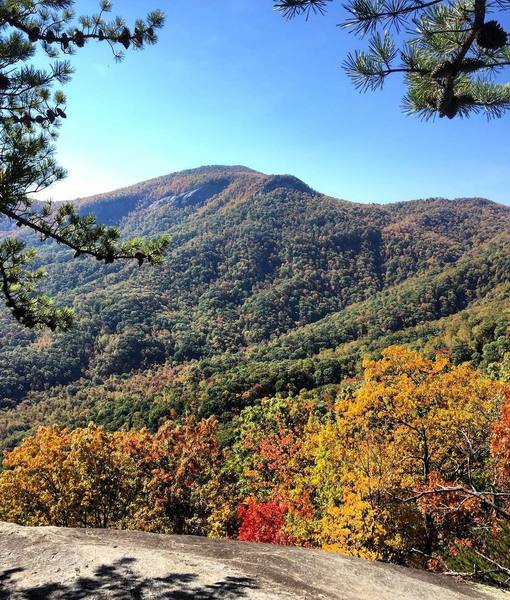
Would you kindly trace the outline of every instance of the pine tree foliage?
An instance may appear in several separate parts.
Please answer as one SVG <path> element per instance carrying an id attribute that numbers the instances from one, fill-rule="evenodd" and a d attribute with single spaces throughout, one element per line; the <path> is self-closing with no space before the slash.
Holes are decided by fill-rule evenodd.
<path id="1" fill-rule="evenodd" d="M 510 107 L 510 84 L 501 82 L 502 73 L 510 64 L 510 36 L 500 21 L 504 21 L 505 13 L 510 7 L 509 0 L 350 0 L 345 6 L 348 16 L 342 25 L 362 38 L 368 38 L 368 49 L 354 51 L 347 56 L 343 65 L 356 87 L 361 91 L 376 90 L 382 87 L 387 77 L 396 73 L 404 74 L 407 91 L 403 101 L 404 113 L 428 119 L 436 116 L 449 118 L 466 117 L 474 113 L 483 113 L 489 118 L 501 117 Z M 275 0 L 275 8 L 288 18 L 315 12 L 324 13 L 332 0 Z"/>
<path id="2" fill-rule="evenodd" d="M 156 30 L 164 24 L 164 16 L 160 11 L 150 12 L 145 20 L 138 19 L 131 30 L 119 16 L 110 20 L 106 18 L 111 9 L 111 1 L 101 0 L 98 14 L 77 18 L 73 10 L 74 0 L 7 0 L 0 3 L 0 212 L 21 227 L 26 227 L 37 233 L 42 240 L 51 239 L 72 249 L 76 256 L 89 255 L 107 263 L 120 259 L 133 258 L 140 264 L 158 262 L 167 244 L 165 237 L 148 243 L 138 239 L 121 242 L 119 230 L 98 225 L 92 215 L 80 216 L 70 204 L 55 206 L 33 202 L 30 197 L 65 177 L 65 171 L 57 164 L 54 154 L 54 143 L 61 121 L 67 117 L 65 95 L 54 87 L 64 85 L 70 80 L 73 70 L 68 57 L 90 41 L 104 42 L 110 46 L 117 61 L 124 57 L 119 48 L 141 49 L 157 41 Z M 72 321 L 71 310 L 55 308 L 49 297 L 37 294 L 36 283 L 44 274 L 41 270 L 29 271 L 26 266 L 34 257 L 34 251 L 26 249 L 24 243 L 9 239 L 0 243 L 0 286 L 14 317 L 26 327 L 48 326 L 52 329 L 68 329 Z M 39 48 L 49 61 L 46 69 L 36 68 L 34 58 Z"/>

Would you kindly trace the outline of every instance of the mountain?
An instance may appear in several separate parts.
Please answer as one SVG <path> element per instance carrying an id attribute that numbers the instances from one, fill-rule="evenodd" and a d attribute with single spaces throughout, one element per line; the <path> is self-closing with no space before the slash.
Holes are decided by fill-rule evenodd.
<path id="1" fill-rule="evenodd" d="M 266 175 L 244 167 L 211 166 L 168 175 L 117 191 L 76 201 L 81 212 L 93 212 L 101 222 L 119 226 L 123 235 L 156 236 L 164 232 L 170 235 L 170 250 L 162 267 L 139 266 L 129 263 L 105 265 L 86 258 L 73 259 L 71 253 L 54 243 L 39 245 L 39 263 L 49 272 L 44 284 L 58 303 L 74 306 L 78 320 L 73 332 L 53 335 L 22 329 L 1 307 L 0 388 L 0 438 L 6 446 L 14 443 L 35 423 L 55 420 L 77 425 L 94 419 L 113 428 L 132 424 L 153 426 L 169 408 L 218 415 L 225 423 L 244 406 L 265 395 L 335 384 L 354 374 L 361 355 L 399 340 L 431 351 L 446 347 L 457 361 L 469 360 L 485 369 L 496 369 L 510 347 L 506 333 L 510 323 L 510 208 L 479 198 L 449 200 L 438 198 L 383 205 L 353 203 L 321 195 L 293 175 Z M 0 236 L 13 234 L 9 224 L 0 220 Z M 26 231 L 19 234 L 36 243 Z"/>

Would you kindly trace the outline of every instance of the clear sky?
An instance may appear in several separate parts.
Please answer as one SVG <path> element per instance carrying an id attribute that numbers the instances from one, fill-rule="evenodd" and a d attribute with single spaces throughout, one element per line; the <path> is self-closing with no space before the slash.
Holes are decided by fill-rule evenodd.
<path id="1" fill-rule="evenodd" d="M 382 92 L 358 94 L 340 66 L 348 50 L 359 46 L 359 41 L 335 25 L 343 19 L 342 2 L 334 2 L 328 15 L 287 22 L 272 10 L 272 0 L 117 0 L 113 10 L 131 20 L 153 8 L 161 8 L 167 13 L 167 24 L 160 34 L 160 43 L 141 52 L 129 52 L 124 63 L 115 64 L 107 45 L 89 44 L 72 59 L 77 70 L 73 83 L 67 86 L 68 116 L 58 142 L 58 159 L 69 171 L 68 179 L 54 187 L 49 195 L 56 199 L 70 199 L 113 189 L 166 173 L 207 164 L 241 164 L 264 172 L 293 174 L 321 192 L 356 202 L 386 202 L 437 196 L 452 197 L 479 196 L 510 203 L 510 116 L 489 123 L 482 116 L 464 120 L 425 122 L 402 115 L 399 107 L 404 88 L 400 79 L 390 81 Z M 77 0 L 79 13 L 94 12 L 96 4 L 93 0 Z"/>

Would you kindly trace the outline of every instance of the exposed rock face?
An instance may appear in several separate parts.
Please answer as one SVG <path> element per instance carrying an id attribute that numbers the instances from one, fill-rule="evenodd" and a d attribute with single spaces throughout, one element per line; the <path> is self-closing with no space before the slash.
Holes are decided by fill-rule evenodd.
<path id="1" fill-rule="evenodd" d="M 368 600 L 478 600 L 510 599 L 510 594 L 457 582 L 448 578 L 380 563 L 369 562 L 316 551 L 285 547 L 213 540 L 184 536 L 170 536 L 109 530 L 84 530 L 49 528 L 29 528 L 0 523 L 0 599 L 33 600 L 116 598 L 186 600 L 244 599 L 253 600 L 301 599 Z"/>

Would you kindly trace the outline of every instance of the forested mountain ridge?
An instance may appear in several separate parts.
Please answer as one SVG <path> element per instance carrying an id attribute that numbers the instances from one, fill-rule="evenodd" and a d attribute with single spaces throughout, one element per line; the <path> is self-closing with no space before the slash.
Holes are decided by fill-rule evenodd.
<path id="1" fill-rule="evenodd" d="M 0 399 L 2 407 L 12 409 L 30 395 L 17 412 L 4 412 L 0 434 L 4 439 L 29 426 L 19 415 L 35 410 L 33 402 L 62 406 L 63 398 L 70 404 L 85 391 L 112 381 L 112 389 L 125 389 L 131 372 L 139 372 L 165 364 L 166 386 L 164 409 L 170 405 L 180 410 L 192 400 L 203 414 L 236 411 L 254 398 L 282 391 L 339 383 L 354 368 L 348 349 L 354 344 L 376 348 L 385 337 L 398 335 L 425 343 L 432 337 L 440 344 L 443 325 L 426 334 L 424 324 L 466 313 L 468 320 L 478 304 L 495 294 L 494 302 L 508 298 L 509 257 L 507 235 L 510 224 L 510 208 L 481 199 L 432 199 L 385 205 L 356 204 L 321 195 L 293 176 L 268 176 L 243 167 L 204 167 L 151 180 L 116 192 L 76 201 L 82 212 L 94 212 L 100 221 L 120 226 L 124 235 L 155 236 L 165 231 L 170 237 L 170 250 L 163 266 L 139 268 L 131 264 L 99 265 L 95 260 L 75 259 L 61 246 L 43 244 L 38 261 L 49 271 L 46 284 L 59 303 L 73 305 L 77 314 L 77 325 L 72 333 L 51 335 L 24 330 L 12 321 L 4 308 L 0 309 L 1 345 Z M 136 408 L 118 391 L 119 406 L 107 409 L 122 414 L 103 418 L 111 427 L 144 420 L 143 412 L 152 402 L 150 394 Z M 482 361 L 483 348 L 469 338 L 463 358 Z M 496 324 L 481 345 L 495 343 Z M 92 403 L 91 415 L 97 417 L 97 401 L 89 399 L 83 406 Z M 492 363 L 503 357 L 505 348 L 499 348 Z M 7 227 L 0 235 L 10 235 Z"/>

